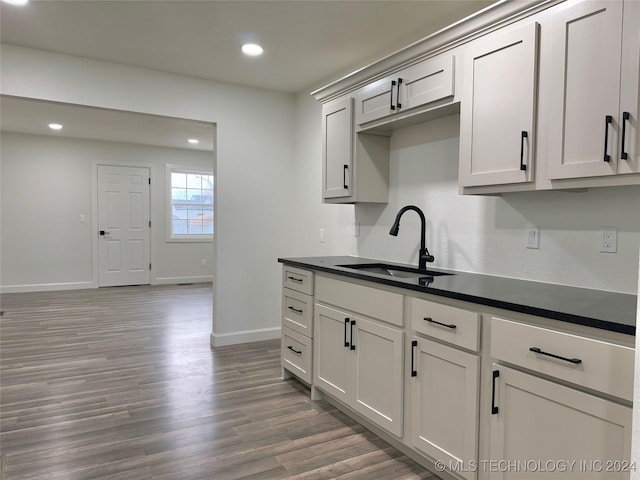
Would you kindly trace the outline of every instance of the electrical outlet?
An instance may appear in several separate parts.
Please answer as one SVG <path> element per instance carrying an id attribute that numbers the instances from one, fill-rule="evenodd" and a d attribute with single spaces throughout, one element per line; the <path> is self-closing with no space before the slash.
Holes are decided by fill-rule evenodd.
<path id="1" fill-rule="evenodd" d="M 360 235 L 360 222 L 355 222 L 354 229 L 354 237 L 359 237 Z"/>
<path id="2" fill-rule="evenodd" d="M 539 227 L 535 226 L 527 226 L 526 231 L 526 248 L 535 249 L 539 249 Z"/>
<path id="3" fill-rule="evenodd" d="M 607 253 L 617 253 L 617 227 L 604 227 L 601 231 L 601 243 L 600 252 Z"/>
<path id="4" fill-rule="evenodd" d="M 325 233 L 325 229 L 320 229 L 320 243 L 325 243 L 326 236 Z"/>
<path id="5" fill-rule="evenodd" d="M 201 262 L 201 266 L 204 267 L 207 265 L 207 261 L 206 259 L 202 259 Z"/>

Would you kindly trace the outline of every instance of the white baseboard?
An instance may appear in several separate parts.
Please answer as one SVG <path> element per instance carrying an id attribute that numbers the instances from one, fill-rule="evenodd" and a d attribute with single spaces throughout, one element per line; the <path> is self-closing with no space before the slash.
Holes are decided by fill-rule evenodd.
<path id="1" fill-rule="evenodd" d="M 162 285 L 174 284 L 187 283 L 209 283 L 213 282 L 213 275 L 207 275 L 205 276 L 199 276 L 177 277 L 166 277 L 156 278 L 153 282 L 153 284 Z"/>
<path id="2" fill-rule="evenodd" d="M 211 333 L 210 338 L 210 343 L 213 348 L 218 347 L 237 344 L 254 342 L 258 341 L 276 339 L 281 337 L 281 327 L 273 327 L 271 328 L 248 330 L 221 334 Z"/>
<path id="3" fill-rule="evenodd" d="M 32 292 L 55 291 L 67 290 L 86 289 L 97 288 L 97 285 L 90 281 L 85 282 L 70 282 L 60 283 L 38 284 L 16 285 L 6 285 L 0 286 L 0 293 L 21 293 Z"/>

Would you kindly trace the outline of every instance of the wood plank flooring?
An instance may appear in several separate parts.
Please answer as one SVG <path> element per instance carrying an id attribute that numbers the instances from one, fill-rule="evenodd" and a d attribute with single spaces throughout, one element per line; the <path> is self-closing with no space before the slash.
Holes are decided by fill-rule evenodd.
<path id="1" fill-rule="evenodd" d="M 0 479 L 5 480 L 74 479 L 179 480 L 202 479 L 391 480 L 438 479 L 325 402 L 311 402 L 308 389 L 294 380 L 281 381 L 279 363 L 280 341 L 270 341 L 213 349 L 208 345 L 211 326 L 212 292 L 210 284 L 176 286 L 152 286 L 1 295 L 2 316 L 0 320 Z"/>

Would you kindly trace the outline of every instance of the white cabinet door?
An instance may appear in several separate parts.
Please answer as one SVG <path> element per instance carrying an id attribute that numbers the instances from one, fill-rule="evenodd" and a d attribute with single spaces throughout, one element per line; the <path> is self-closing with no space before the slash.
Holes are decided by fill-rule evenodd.
<path id="1" fill-rule="evenodd" d="M 347 197 L 351 195 L 353 160 L 353 100 L 350 96 L 322 105 L 322 117 L 323 121 L 322 128 L 323 176 L 323 198 Z"/>
<path id="2" fill-rule="evenodd" d="M 390 115 L 396 112 L 396 102 L 398 90 L 397 78 L 394 74 L 393 79 L 391 76 L 376 81 L 362 88 L 356 96 L 356 123 L 359 125 Z"/>
<path id="3" fill-rule="evenodd" d="M 314 366 L 313 370 L 314 386 L 340 400 L 376 424 L 398 437 L 402 437 L 403 427 L 403 332 L 399 329 L 321 305 L 316 303 L 314 311 Z"/>
<path id="4" fill-rule="evenodd" d="M 533 180 L 534 154 L 536 134 L 534 126 L 537 95 L 538 23 L 532 22 L 506 32 L 496 32 L 471 43 L 465 53 L 464 68 L 466 76 L 461 103 L 460 149 L 460 163 L 459 182 L 461 186 L 471 186 L 509 184 L 529 182 Z"/>
<path id="5" fill-rule="evenodd" d="M 400 95 L 398 99 L 398 111 L 403 111 L 449 97 L 454 96 L 454 77 L 455 57 L 450 54 L 446 54 L 421 62 L 398 73 L 398 81 L 400 85 Z"/>
<path id="6" fill-rule="evenodd" d="M 403 377 L 402 373 L 403 359 L 403 334 L 401 330 L 362 318 L 355 318 L 355 329 L 351 347 L 353 354 L 353 405 L 356 411 L 398 437 L 402 437 L 403 429 Z"/>
<path id="7" fill-rule="evenodd" d="M 621 73 L 620 104 L 621 139 L 620 144 L 620 158 L 618 166 L 618 173 L 640 173 L 640 137 L 639 130 L 640 96 L 640 1 L 626 1 L 623 6 L 622 72 Z"/>
<path id="8" fill-rule="evenodd" d="M 548 59 L 549 71 L 548 81 L 549 101 L 548 175 L 550 179 L 591 177 L 618 174 L 618 148 L 621 52 L 623 3 L 619 1 L 584 1 L 560 6 L 550 15 L 548 29 L 552 44 L 552 52 Z M 635 87 L 636 95 L 638 87 L 637 82 Z"/>
<path id="9" fill-rule="evenodd" d="M 313 351 L 314 357 L 313 382 L 315 386 L 325 391 L 340 400 L 347 402 L 348 398 L 349 384 L 351 380 L 350 364 L 351 358 L 350 341 L 352 328 L 350 324 L 351 320 L 348 314 L 317 304 L 314 309 L 314 326 Z"/>
<path id="10" fill-rule="evenodd" d="M 494 404 L 496 413 L 491 415 L 491 430 L 490 459 L 503 460 L 519 467 L 491 470 L 490 479 L 552 479 L 556 480 L 573 479 L 579 480 L 600 479 L 629 479 L 629 471 L 619 468 L 628 465 L 631 449 L 631 431 L 632 409 L 510 368 L 494 364 L 492 369 L 500 375 L 494 379 L 495 397 Z M 567 464 L 566 471 L 549 472 L 552 467 Z"/>
<path id="11" fill-rule="evenodd" d="M 382 79 L 376 81 L 362 88 L 356 96 L 356 123 L 360 125 L 417 107 L 441 100 L 454 95 L 454 75 L 455 57 L 451 54 L 443 54 L 421 62 Z"/>
<path id="12" fill-rule="evenodd" d="M 435 459 L 444 461 L 448 465 L 460 465 L 459 473 L 465 478 L 471 480 L 476 479 L 476 473 L 469 467 L 477 460 L 478 444 L 478 386 L 479 360 L 478 356 L 425 339 L 413 337 L 411 355 L 413 370 L 411 374 L 411 409 L 410 416 L 412 445 L 416 448 Z"/>

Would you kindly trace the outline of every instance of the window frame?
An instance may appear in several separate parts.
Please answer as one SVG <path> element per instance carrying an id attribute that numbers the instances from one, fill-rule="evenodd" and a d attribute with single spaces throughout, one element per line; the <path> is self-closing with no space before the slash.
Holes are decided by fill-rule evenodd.
<path id="1" fill-rule="evenodd" d="M 166 242 L 171 243 L 210 243 L 214 242 L 215 228 L 215 179 L 213 170 L 202 168 L 187 167 L 180 165 L 166 164 L 165 173 L 165 181 L 166 211 L 165 217 L 166 233 Z M 213 233 L 209 234 L 174 234 L 172 229 L 173 223 L 173 213 L 172 186 L 172 173 L 180 173 L 204 175 L 209 175 L 214 177 L 213 192 Z"/>

